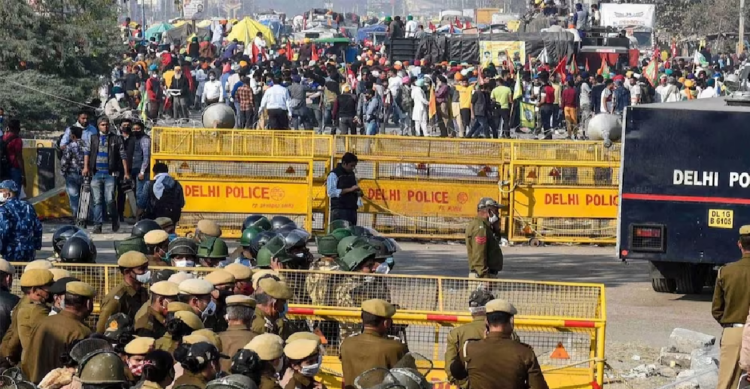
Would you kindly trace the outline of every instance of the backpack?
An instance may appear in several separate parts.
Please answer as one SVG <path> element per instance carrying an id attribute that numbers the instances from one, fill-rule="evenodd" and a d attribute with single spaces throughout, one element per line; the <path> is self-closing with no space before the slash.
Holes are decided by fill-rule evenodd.
<path id="1" fill-rule="evenodd" d="M 181 210 L 177 205 L 182 201 L 178 196 L 177 183 L 169 188 L 165 187 L 163 192 L 161 198 L 157 199 L 154 193 L 154 189 L 155 180 L 150 180 L 149 193 L 149 201 L 150 205 L 147 211 L 146 217 L 153 219 L 164 216 L 169 217 L 174 221 L 180 220 Z M 158 215 L 154 212 L 158 211 Z"/>
<path id="2" fill-rule="evenodd" d="M 401 108 L 406 111 L 409 111 L 409 115 L 414 106 L 414 102 L 411 95 L 410 90 L 408 87 L 402 86 L 401 93 L 400 92 L 401 104 Z"/>
<path id="3" fill-rule="evenodd" d="M 61 160 L 63 154 L 63 150 L 61 148 L 61 141 L 65 134 L 63 133 L 58 137 L 54 143 L 55 153 L 56 151 L 56 156 L 58 160 Z"/>
<path id="4" fill-rule="evenodd" d="M 10 136 L 7 141 L 1 138 L 0 139 L 0 179 L 3 180 L 11 179 L 11 165 L 7 148 L 10 143 L 14 140 L 18 138 L 18 136 Z"/>

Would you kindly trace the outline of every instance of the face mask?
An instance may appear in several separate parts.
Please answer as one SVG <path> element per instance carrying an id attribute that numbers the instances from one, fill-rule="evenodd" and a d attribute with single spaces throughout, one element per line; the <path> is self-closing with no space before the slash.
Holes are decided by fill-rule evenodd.
<path id="1" fill-rule="evenodd" d="M 135 131 L 131 133 L 137 138 L 140 138 L 145 134 L 141 131 Z"/>
<path id="2" fill-rule="evenodd" d="M 216 305 L 214 301 L 212 299 L 203 311 L 201 316 L 204 318 L 208 317 L 214 314 L 216 310 Z"/>
<path id="3" fill-rule="evenodd" d="M 387 263 L 382 263 L 375 269 L 374 273 L 379 274 L 387 274 L 390 272 L 390 268 Z"/>
<path id="4" fill-rule="evenodd" d="M 209 77 L 209 80 L 214 81 L 215 79 L 215 77 L 211 76 L 213 77 Z"/>
<path id="5" fill-rule="evenodd" d="M 313 377 L 317 375 L 320 370 L 321 366 L 320 360 L 319 362 L 312 365 L 307 366 L 303 366 L 300 371 L 301 374 L 307 377 Z"/>
<path id="6" fill-rule="evenodd" d="M 305 258 L 305 253 L 303 252 L 298 253 L 294 254 L 296 258 L 301 258 L 299 259 Z"/>
<path id="7" fill-rule="evenodd" d="M 286 315 L 288 311 L 288 303 L 286 302 L 285 301 L 284 306 L 281 312 L 279 312 L 279 318 L 283 318 L 287 316 Z"/>
<path id="8" fill-rule="evenodd" d="M 136 280 L 141 283 L 150 283 L 151 279 L 151 271 L 147 271 L 146 273 L 138 275 L 136 275 Z"/>
<path id="9" fill-rule="evenodd" d="M 134 376 L 138 377 L 142 375 L 143 366 L 143 362 L 138 362 L 134 363 L 128 362 L 128 366 L 130 370 Z"/>
<path id="10" fill-rule="evenodd" d="M 284 366 L 283 359 L 279 358 L 277 362 L 274 365 L 274 369 L 277 373 L 281 372 Z"/>
<path id="11" fill-rule="evenodd" d="M 5 193 L 0 193 L 0 203 L 5 203 L 9 198 L 9 196 Z"/>
<path id="12" fill-rule="evenodd" d="M 178 267 L 194 267 L 195 265 L 194 261 L 188 260 L 179 260 L 175 261 L 175 266 Z"/>
<path id="13" fill-rule="evenodd" d="M 499 221 L 499 216 L 496 214 L 491 214 L 490 218 L 488 219 L 491 224 L 493 224 Z"/>
<path id="14" fill-rule="evenodd" d="M 228 297 L 234 294 L 233 293 L 231 290 L 219 290 L 219 301 L 224 302 L 226 299 Z"/>

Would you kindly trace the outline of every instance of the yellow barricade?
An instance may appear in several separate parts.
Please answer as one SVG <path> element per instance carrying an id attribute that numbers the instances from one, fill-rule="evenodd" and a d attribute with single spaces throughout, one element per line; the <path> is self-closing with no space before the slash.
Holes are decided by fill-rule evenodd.
<path id="1" fill-rule="evenodd" d="M 341 330 L 354 331 L 359 329 L 361 301 L 371 298 L 384 298 L 397 305 L 399 310 L 394 320 L 411 351 L 419 353 L 434 361 L 435 369 L 428 377 L 439 387 L 446 389 L 450 386 L 446 381 L 444 356 L 448 332 L 454 327 L 472 321 L 467 311 L 470 292 L 481 285 L 499 298 L 503 298 L 513 303 L 519 312 L 515 319 L 516 330 L 522 341 L 533 347 L 551 388 L 589 388 L 593 382 L 603 384 L 606 317 L 606 303 L 604 286 L 600 284 L 545 282 L 511 280 L 481 280 L 447 277 L 391 275 L 370 275 L 366 277 L 353 273 L 298 271 L 281 271 L 281 276 L 293 290 L 294 296 L 290 303 L 289 318 L 301 321 L 297 324 L 318 328 L 327 338 L 327 355 L 322 377 L 329 387 L 341 387 L 341 366 L 338 360 Z M 107 292 L 121 282 L 122 278 L 116 265 L 63 265 L 58 266 L 69 270 L 73 276 L 91 284 L 98 292 L 95 301 L 95 313 Z M 15 263 L 18 279 L 25 263 Z M 214 269 L 192 268 L 191 272 L 204 273 Z M 20 294 L 17 279 L 12 291 Z M 97 316 L 91 316 L 89 323 L 94 324 Z"/>
<path id="2" fill-rule="evenodd" d="M 209 218 L 218 222 L 223 229 L 225 237 L 237 237 L 241 234 L 240 227 L 246 216 L 253 213 L 288 216 L 307 230 L 320 229 L 325 225 L 327 201 L 312 203 L 316 186 L 323 187 L 326 176 L 330 169 L 330 158 L 332 154 L 332 138 L 305 132 L 195 129 L 169 128 L 153 128 L 152 133 L 152 164 L 163 162 L 169 166 L 169 171 L 183 186 L 186 202 L 179 225 L 180 232 L 191 232 L 199 220 Z"/>
<path id="3" fill-rule="evenodd" d="M 540 240 L 548 242 L 559 242 L 614 243 L 616 235 L 620 157 L 620 143 L 606 149 L 601 142 L 588 142 L 546 141 L 513 141 L 511 172 L 515 187 L 511 195 L 511 221 L 509 240 L 519 242 L 530 240 L 534 244 Z"/>
<path id="4" fill-rule="evenodd" d="M 357 177 L 364 194 L 363 207 L 359 209 L 358 224 L 371 227 L 388 236 L 412 238 L 462 238 L 468 219 L 476 216 L 476 205 L 482 197 L 490 197 L 508 202 L 508 196 L 501 185 L 508 177 L 507 167 L 510 162 L 510 142 L 494 140 L 433 138 L 389 136 L 342 136 L 335 139 L 337 162 L 345 152 L 353 152 L 358 156 Z"/>

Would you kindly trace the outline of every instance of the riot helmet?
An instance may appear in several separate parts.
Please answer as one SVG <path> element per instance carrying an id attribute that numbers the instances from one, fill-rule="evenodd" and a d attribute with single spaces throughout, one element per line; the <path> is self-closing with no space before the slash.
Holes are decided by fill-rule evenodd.
<path id="1" fill-rule="evenodd" d="M 285 240 L 280 234 L 267 242 L 258 252 L 258 256 L 256 260 L 257 266 L 263 268 L 270 268 L 272 260 L 274 257 L 280 262 L 285 264 L 289 262 L 294 258 L 288 253 Z"/>
<path id="2" fill-rule="evenodd" d="M 346 237 L 351 236 L 352 236 L 352 231 L 348 228 L 340 228 L 332 231 L 331 234 L 332 235 L 339 241 Z"/>
<path id="3" fill-rule="evenodd" d="M 83 384 L 115 384 L 128 382 L 125 373 L 125 365 L 120 356 L 113 352 L 105 351 L 90 354 L 85 357 L 78 368 L 77 374 Z"/>
<path id="4" fill-rule="evenodd" d="M 320 236 L 316 237 L 316 244 L 318 253 L 323 256 L 331 257 L 338 256 L 337 248 L 339 241 L 332 233 L 328 235 Z"/>
<path id="5" fill-rule="evenodd" d="M 59 257 L 59 255 L 64 245 L 65 241 L 82 229 L 72 225 L 66 225 L 58 228 L 54 233 L 52 239 L 52 244 L 55 255 Z"/>
<path id="6" fill-rule="evenodd" d="M 368 227 L 356 226 L 352 226 L 348 228 L 351 232 L 353 236 L 370 237 L 377 236 L 380 234 L 375 230 L 373 229 Z"/>
<path id="7" fill-rule="evenodd" d="M 258 387 L 256 383 L 250 377 L 240 374 L 232 374 L 225 377 L 215 379 L 207 383 L 206 389 L 257 389 Z"/>
<path id="8" fill-rule="evenodd" d="M 242 229 L 243 231 L 250 227 L 254 227 L 264 231 L 267 231 L 272 229 L 271 223 L 265 216 L 261 215 L 249 215 L 244 221 L 242 225 Z"/>
<path id="9" fill-rule="evenodd" d="M 347 229 L 352 226 L 350 222 L 346 220 L 341 219 L 337 219 L 330 222 L 328 230 L 332 232 L 338 229 Z"/>
<path id="10" fill-rule="evenodd" d="M 251 249 L 256 253 L 258 253 L 262 247 L 266 245 L 268 241 L 279 235 L 279 234 L 273 231 L 263 231 L 255 236 L 252 240 L 250 244 Z"/>
<path id="11" fill-rule="evenodd" d="M 143 238 L 149 232 L 153 230 L 160 230 L 161 228 L 157 222 L 153 220 L 149 219 L 143 219 L 135 224 L 132 229 L 131 234 L 132 237 L 136 237 Z"/>
<path id="12" fill-rule="evenodd" d="M 251 226 L 243 229 L 241 238 L 240 239 L 240 245 L 244 248 L 248 249 L 249 247 L 251 250 L 251 243 L 254 238 L 264 231 L 258 227 Z"/>
<path id="13" fill-rule="evenodd" d="M 261 359 L 255 351 L 243 348 L 237 351 L 237 353 L 232 357 L 230 371 L 231 374 L 240 374 L 248 377 L 256 383 L 260 381 L 262 366 L 263 365 Z"/>
<path id="14" fill-rule="evenodd" d="M 85 236 L 81 236 L 81 231 L 80 231 L 68 239 L 67 239 L 60 253 L 60 258 L 62 262 L 75 263 L 95 263 L 97 254 L 95 246 L 92 241 Z"/>
<path id="15" fill-rule="evenodd" d="M 376 256 L 376 252 L 369 245 L 364 247 L 355 247 L 346 253 L 345 256 L 341 257 L 338 261 L 339 264 L 344 271 L 353 271 L 357 270 L 362 264 L 369 260 L 374 260 Z"/>
<path id="16" fill-rule="evenodd" d="M 225 260 L 228 255 L 228 246 L 223 239 L 212 237 L 208 237 L 200 243 L 197 253 L 197 257 L 205 261 L 207 265 L 214 267 L 218 265 L 218 262 Z"/>
<path id="17" fill-rule="evenodd" d="M 287 226 L 293 226 L 293 228 L 297 228 L 297 227 L 296 223 L 289 218 L 285 216 L 275 216 L 271 219 L 271 223 L 273 230 L 279 230 Z"/>
<path id="18" fill-rule="evenodd" d="M 363 237 L 350 236 L 344 238 L 339 241 L 337 248 L 339 258 L 343 258 L 349 251 L 356 247 L 365 246 L 369 246 L 368 239 Z"/>

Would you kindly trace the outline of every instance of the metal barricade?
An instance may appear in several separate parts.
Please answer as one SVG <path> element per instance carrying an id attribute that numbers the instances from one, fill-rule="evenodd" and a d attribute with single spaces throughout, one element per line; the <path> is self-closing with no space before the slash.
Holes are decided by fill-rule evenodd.
<path id="1" fill-rule="evenodd" d="M 513 141 L 510 170 L 514 187 L 511 196 L 511 221 L 509 231 L 509 240 L 519 242 L 529 241 L 534 244 L 540 241 L 563 243 L 614 243 L 616 238 L 616 222 L 619 197 L 618 191 L 621 145 L 617 143 L 606 149 L 601 142 L 561 141 Z"/>
<path id="2" fill-rule="evenodd" d="M 338 360 L 340 340 L 360 330 L 360 302 L 372 298 L 383 298 L 395 304 L 399 309 L 394 322 L 407 342 L 411 351 L 417 352 L 433 360 L 436 370 L 428 377 L 438 386 L 448 387 L 443 369 L 447 335 L 452 328 L 473 320 L 468 312 L 468 299 L 471 292 L 479 287 L 487 288 L 495 297 L 505 299 L 514 304 L 519 313 L 515 319 L 516 330 L 522 341 L 533 347 L 551 388 L 567 388 L 590 387 L 592 382 L 603 384 L 606 317 L 606 304 L 604 284 L 546 282 L 425 276 L 389 275 L 284 270 L 279 275 L 295 293 L 290 301 L 289 316 L 310 329 L 317 328 L 326 338 L 327 354 L 323 378 L 326 383 L 340 385 L 341 366 Z M 105 295 L 123 280 L 117 265 L 54 264 L 66 269 L 75 277 L 95 287 L 97 291 L 94 313 L 88 320 L 89 325 L 95 325 L 101 302 Z M 27 263 L 13 263 L 16 269 L 12 292 L 20 295 L 19 279 Z M 171 268 L 200 274 L 215 270 L 207 268 Z"/>
<path id="3" fill-rule="evenodd" d="M 508 194 L 502 188 L 503 181 L 507 180 L 511 142 L 499 140 L 434 138 L 387 136 L 338 136 L 334 139 L 337 162 L 345 152 L 354 152 L 359 160 L 356 172 L 359 184 L 363 191 L 363 207 L 359 208 L 358 224 L 371 227 L 388 236 L 414 238 L 463 238 L 467 221 L 476 215 L 476 205 L 481 197 L 504 198 L 507 205 Z"/>
<path id="4" fill-rule="evenodd" d="M 284 215 L 289 217 L 307 230 L 320 229 L 325 225 L 327 200 L 312 202 L 317 187 L 323 187 L 327 173 L 330 169 L 330 158 L 332 154 L 332 138 L 304 132 L 167 128 L 154 128 L 152 132 L 152 164 L 162 162 L 168 165 L 170 173 L 182 184 L 186 202 L 179 225 L 180 232 L 191 232 L 200 219 L 214 219 L 222 228 L 224 237 L 239 237 L 241 225 L 247 214 Z"/>

